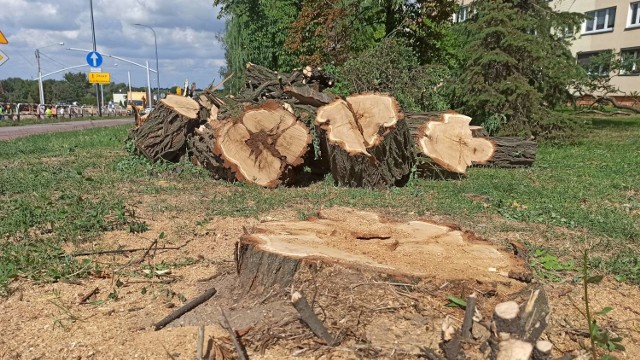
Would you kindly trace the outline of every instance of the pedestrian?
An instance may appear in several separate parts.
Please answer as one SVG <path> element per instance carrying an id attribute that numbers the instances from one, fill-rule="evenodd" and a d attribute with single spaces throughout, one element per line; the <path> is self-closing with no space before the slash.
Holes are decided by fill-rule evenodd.
<path id="1" fill-rule="evenodd" d="M 4 105 L 1 105 L 0 108 L 0 120 L 3 120 L 4 116 L 3 117 Z"/>
<path id="2" fill-rule="evenodd" d="M 59 116 L 62 118 L 64 118 L 64 107 L 61 107 L 59 110 Z"/>
<path id="3" fill-rule="evenodd" d="M 56 108 L 55 106 L 51 106 L 52 117 L 55 118 L 57 118 L 57 113 Z"/>
<path id="4" fill-rule="evenodd" d="M 46 118 L 51 118 L 52 114 L 52 112 L 51 108 L 46 108 L 45 112 Z"/>

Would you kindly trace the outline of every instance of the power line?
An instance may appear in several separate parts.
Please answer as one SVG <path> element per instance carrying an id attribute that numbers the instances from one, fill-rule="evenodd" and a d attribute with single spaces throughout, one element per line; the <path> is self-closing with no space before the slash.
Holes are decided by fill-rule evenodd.
<path id="1" fill-rule="evenodd" d="M 49 56 L 44 53 L 40 52 L 40 55 L 45 57 L 55 63 L 63 67 L 66 67 L 67 65 L 61 63 L 56 60 L 55 60 Z"/>

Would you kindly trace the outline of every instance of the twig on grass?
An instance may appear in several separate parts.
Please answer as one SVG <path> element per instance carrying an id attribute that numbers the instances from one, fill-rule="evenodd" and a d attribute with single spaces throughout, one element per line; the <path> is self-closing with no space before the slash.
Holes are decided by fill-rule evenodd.
<path id="1" fill-rule="evenodd" d="M 188 312 L 192 310 L 212 297 L 218 291 L 214 288 L 211 288 L 192 300 L 187 303 L 170 314 L 155 324 L 153 326 L 155 331 L 161 329 L 170 323 L 183 315 Z"/>

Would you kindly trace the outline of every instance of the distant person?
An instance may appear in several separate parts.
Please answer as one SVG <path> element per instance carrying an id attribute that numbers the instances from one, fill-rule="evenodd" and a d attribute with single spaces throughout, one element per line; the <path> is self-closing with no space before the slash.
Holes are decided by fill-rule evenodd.
<path id="1" fill-rule="evenodd" d="M 4 118 L 3 114 L 4 110 L 4 105 L 0 106 L 0 120 L 3 120 Z"/>
<path id="2" fill-rule="evenodd" d="M 46 108 L 45 113 L 46 118 L 51 118 L 52 114 L 52 112 L 51 108 Z"/>
<path id="3" fill-rule="evenodd" d="M 51 106 L 52 116 L 53 118 L 57 118 L 57 111 L 55 106 Z"/>
<path id="4" fill-rule="evenodd" d="M 62 118 L 64 118 L 64 107 L 61 107 L 59 110 L 59 116 Z"/>

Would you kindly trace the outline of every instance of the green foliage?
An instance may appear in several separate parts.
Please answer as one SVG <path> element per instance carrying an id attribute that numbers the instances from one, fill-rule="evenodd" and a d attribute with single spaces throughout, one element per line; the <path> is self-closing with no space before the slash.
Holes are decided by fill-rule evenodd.
<path id="1" fill-rule="evenodd" d="M 448 74 L 444 67 L 420 65 L 414 52 L 405 41 L 392 38 L 388 38 L 376 47 L 366 51 L 349 60 L 342 66 L 337 69 L 338 84 L 336 88 L 337 92 L 344 94 L 359 92 L 368 92 L 372 91 L 389 93 L 395 96 L 405 111 L 419 111 L 442 110 L 448 109 L 448 105 L 443 95 L 439 90 L 439 86 Z"/>
<path id="2" fill-rule="evenodd" d="M 566 28 L 578 25 L 583 15 L 553 11 L 547 0 L 479 0 L 473 3 L 477 13 L 459 26 L 463 42 L 461 59 L 462 65 L 449 84 L 455 107 L 479 122 L 489 122 L 493 119 L 506 118 L 506 123 L 500 125 L 499 132 L 505 134 L 546 136 L 571 127 L 571 122 L 551 111 L 571 98 L 568 88 L 572 81 L 578 77 L 580 70 L 570 52 L 568 39 L 551 29 Z"/>
<path id="3" fill-rule="evenodd" d="M 559 274 L 559 272 L 569 271 L 574 269 L 574 263 L 570 261 L 566 262 L 561 261 L 554 255 L 549 253 L 548 250 L 538 248 L 533 251 L 530 265 L 537 275 L 543 278 L 553 281 L 559 281 L 563 279 Z"/>
<path id="4" fill-rule="evenodd" d="M 614 309 L 610 307 L 606 307 L 599 311 L 592 313 L 590 307 L 588 284 L 598 284 L 604 279 L 603 275 L 590 276 L 589 267 L 589 261 L 588 250 L 584 250 L 582 260 L 582 273 L 583 295 L 584 306 L 585 310 L 583 314 L 588 324 L 588 330 L 591 347 L 590 349 L 593 360 L 598 358 L 598 346 L 608 352 L 617 351 L 624 351 L 625 347 L 621 344 L 623 338 L 613 334 L 608 329 L 604 329 L 599 326 L 594 316 L 606 315 Z M 614 359 L 616 358 L 607 353 L 601 359 Z"/>
<path id="5" fill-rule="evenodd" d="M 466 309 L 467 304 L 465 300 L 462 299 L 449 294 L 447 297 L 448 302 L 445 306 L 452 307 L 459 307 L 463 309 Z"/>

